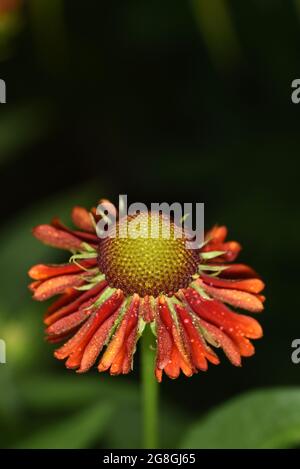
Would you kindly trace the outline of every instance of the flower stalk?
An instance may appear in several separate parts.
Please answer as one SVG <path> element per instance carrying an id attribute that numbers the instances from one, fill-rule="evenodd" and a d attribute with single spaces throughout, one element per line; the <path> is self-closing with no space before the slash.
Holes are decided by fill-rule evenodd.
<path id="1" fill-rule="evenodd" d="M 149 325 L 146 326 L 141 340 L 142 344 L 141 350 L 142 366 L 141 368 L 142 372 L 142 400 L 143 422 L 143 448 L 148 449 L 154 449 L 158 447 L 158 401 L 159 397 L 158 392 L 158 384 L 155 378 L 153 371 L 155 368 L 155 342 L 155 338 Z"/>

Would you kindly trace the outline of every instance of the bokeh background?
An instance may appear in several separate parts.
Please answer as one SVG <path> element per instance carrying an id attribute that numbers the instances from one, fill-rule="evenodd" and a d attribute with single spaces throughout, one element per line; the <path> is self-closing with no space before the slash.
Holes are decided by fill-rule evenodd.
<path id="1" fill-rule="evenodd" d="M 228 225 L 231 240 L 237 238 L 243 245 L 241 260 L 254 266 L 266 281 L 267 302 L 265 312 L 259 316 L 266 336 L 256 343 L 256 355 L 244 361 L 242 369 L 233 368 L 223 356 L 222 364 L 192 378 L 165 379 L 160 387 L 160 447 L 300 447 L 300 367 L 291 362 L 291 341 L 300 336 L 299 282 L 299 200 L 300 106 L 291 103 L 291 81 L 300 77 L 300 0 L 151 0 L 116 0 L 108 2 L 69 0 L 0 0 L 0 77 L 7 82 L 7 104 L 0 104 L 0 185 L 2 192 L 0 246 L 1 270 L 0 337 L 7 342 L 7 365 L 0 364 L 0 446 L 28 448 L 72 447 L 79 448 L 133 448 L 141 446 L 141 407 L 138 351 L 133 373 L 126 377 L 108 377 L 91 372 L 83 377 L 69 371 L 52 357 L 52 347 L 44 342 L 42 318 L 45 305 L 33 303 L 27 288 L 27 270 L 34 263 L 63 261 L 66 255 L 41 245 L 31 237 L 31 226 L 49 221 L 56 214 L 68 223 L 71 206 L 80 204 L 90 207 L 102 196 L 117 202 L 118 194 L 128 194 L 129 201 L 205 202 L 207 228 L 216 222 Z"/>

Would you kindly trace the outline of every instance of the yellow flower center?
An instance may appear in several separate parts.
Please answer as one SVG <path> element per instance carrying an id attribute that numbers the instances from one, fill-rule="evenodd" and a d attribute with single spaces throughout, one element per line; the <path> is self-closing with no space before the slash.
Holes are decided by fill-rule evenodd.
<path id="1" fill-rule="evenodd" d="M 122 289 L 128 295 L 135 293 L 142 297 L 149 295 L 156 297 L 161 293 L 171 294 L 182 288 L 187 287 L 191 280 L 192 275 L 196 273 L 199 260 L 199 255 L 197 250 L 187 248 L 186 242 L 182 228 L 176 225 L 165 216 L 157 213 L 142 213 L 137 216 L 126 217 L 117 222 L 114 228 L 110 229 L 106 238 L 100 240 L 98 261 L 100 270 L 105 274 L 107 280 L 111 286 Z"/>

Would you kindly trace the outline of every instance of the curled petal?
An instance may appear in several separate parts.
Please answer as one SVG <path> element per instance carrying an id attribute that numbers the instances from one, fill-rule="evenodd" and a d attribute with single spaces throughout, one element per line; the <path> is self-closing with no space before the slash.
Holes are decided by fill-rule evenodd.
<path id="1" fill-rule="evenodd" d="M 204 319 L 220 327 L 230 334 L 235 333 L 238 335 L 242 334 L 247 336 L 250 338 L 258 338 L 262 336 L 262 330 L 260 324 L 253 318 L 230 311 L 224 304 L 216 300 L 209 300 L 202 298 L 194 289 L 190 288 L 185 290 L 184 294 L 186 299 L 192 310 L 198 314 L 200 318 Z"/>
<path id="2" fill-rule="evenodd" d="M 155 315 L 154 308 L 148 295 L 143 298 L 140 299 L 140 314 L 142 318 L 143 316 L 144 321 L 148 323 L 153 321 L 155 317 Z"/>
<path id="3" fill-rule="evenodd" d="M 170 334 L 170 329 L 161 318 L 160 314 L 156 314 L 156 324 L 157 344 L 156 370 L 163 370 L 170 360 L 173 346 L 173 342 L 171 332 Z"/>
<path id="4" fill-rule="evenodd" d="M 228 262 L 232 262 L 236 258 L 239 253 L 241 249 L 240 244 L 234 241 L 229 241 L 225 242 L 227 235 L 227 228 L 224 226 L 215 226 L 212 230 L 208 232 L 205 238 L 207 242 L 201 249 L 201 252 L 218 251 L 226 251 L 223 255 L 217 257 L 214 261 L 218 263 L 224 261 Z"/>
<path id="5" fill-rule="evenodd" d="M 69 358 L 65 365 L 71 368 L 76 368 L 80 366 L 81 361 L 85 348 L 93 336 L 104 321 L 113 314 L 123 301 L 123 293 L 119 290 L 117 290 L 103 303 L 98 307 L 74 336 L 60 348 L 55 353 L 56 358 L 63 359 L 69 356 Z"/>
<path id="6" fill-rule="evenodd" d="M 205 239 L 212 243 L 223 243 L 225 240 L 227 236 L 227 230 L 226 226 L 214 226 L 206 235 Z"/>
<path id="7" fill-rule="evenodd" d="M 91 309 L 82 309 L 78 311 L 60 319 L 46 329 L 46 333 L 49 335 L 61 335 L 71 331 L 78 326 L 87 319 L 87 317 L 91 315 Z"/>
<path id="8" fill-rule="evenodd" d="M 174 321 L 167 302 L 163 296 L 158 301 L 158 312 L 156 313 L 160 316 L 156 319 L 158 342 L 158 351 L 156 363 L 156 370 L 162 369 L 170 378 L 174 379 L 178 377 L 180 370 L 187 376 L 191 376 L 195 370 L 191 362 L 186 342 L 184 343 L 182 331 L 179 331 Z M 167 345 L 167 354 L 163 349 L 164 345 Z"/>
<path id="9" fill-rule="evenodd" d="M 250 293 L 233 289 L 228 289 L 211 287 L 204 283 L 202 283 L 203 289 L 214 298 L 231 305 L 240 308 L 245 309 L 252 312 L 260 312 L 263 310 L 263 306 L 262 302 L 260 298 Z"/>
<path id="10" fill-rule="evenodd" d="M 114 323 L 119 315 L 119 309 L 114 314 L 105 320 L 103 324 L 99 327 L 97 331 L 91 339 L 85 349 L 80 363 L 80 368 L 76 371 L 79 373 L 83 373 L 89 370 L 94 364 L 103 347 L 112 328 Z"/>
<path id="11" fill-rule="evenodd" d="M 241 356 L 239 351 L 237 347 L 228 335 L 227 335 L 221 330 L 217 327 L 201 319 L 201 323 L 205 330 L 207 330 L 212 337 L 219 345 L 224 351 L 226 355 L 234 366 L 241 366 Z"/>
<path id="12" fill-rule="evenodd" d="M 82 241 L 75 236 L 69 233 L 62 230 L 56 228 L 50 225 L 39 225 L 33 229 L 33 234 L 37 239 L 50 246 L 62 249 L 71 250 L 71 251 L 75 250 L 79 251 L 83 249 Z"/>
<path id="13" fill-rule="evenodd" d="M 205 344 L 200 334 L 199 330 L 197 330 L 194 324 L 190 315 L 185 308 L 179 305 L 176 305 L 176 310 L 180 318 L 187 335 L 191 352 L 193 362 L 196 367 L 197 368 L 203 371 L 206 371 L 208 366 L 207 363 L 207 359 L 214 364 L 218 364 L 219 360 L 215 353 Z"/>
<path id="14" fill-rule="evenodd" d="M 128 366 L 128 361 L 131 360 L 131 356 L 133 351 L 132 345 L 132 337 L 128 344 L 128 341 L 133 331 L 136 338 L 136 334 L 138 322 L 139 300 L 138 295 L 133 295 L 131 302 L 125 313 L 120 325 L 102 357 L 98 366 L 98 370 L 101 372 L 110 368 L 110 373 L 113 374 L 127 373 L 129 371 Z"/>
<path id="15" fill-rule="evenodd" d="M 225 254 L 221 256 L 220 257 L 221 260 L 224 259 L 228 262 L 231 262 L 235 260 L 239 253 L 241 249 L 241 245 L 238 243 L 234 241 L 230 241 L 219 245 L 219 249 L 222 251 L 225 251 Z"/>
<path id="16" fill-rule="evenodd" d="M 236 280 L 228 279 L 222 279 L 202 274 L 201 273 L 201 278 L 205 283 L 207 285 L 214 287 L 220 287 L 226 289 L 235 289 L 245 291 L 250 293 L 257 294 L 261 292 L 264 288 L 264 284 L 261 280 L 257 278 L 249 279 Z"/>
<path id="17" fill-rule="evenodd" d="M 84 303 L 90 300 L 94 303 L 102 291 L 107 285 L 107 281 L 103 280 L 89 290 L 83 293 L 81 291 L 79 296 L 74 298 L 74 301 L 69 302 L 58 309 L 52 312 L 45 318 L 44 323 L 48 326 L 56 321 L 61 318 L 75 311 L 81 307 Z"/>
<path id="18" fill-rule="evenodd" d="M 190 288 L 185 291 L 185 296 L 193 311 L 198 315 L 200 319 L 206 321 L 212 325 L 217 326 L 218 330 L 225 333 L 233 342 L 242 356 L 251 356 L 254 352 L 254 348 L 247 338 L 260 338 L 262 335 L 262 329 L 259 323 L 254 319 L 250 317 L 232 312 L 223 304 L 215 300 L 207 300 L 202 298 L 197 292 Z"/>
<path id="19" fill-rule="evenodd" d="M 225 278 L 237 279 L 250 278 L 259 278 L 259 275 L 250 267 L 244 264 L 227 264 L 225 269 L 219 274 L 220 277 Z"/>
<path id="20" fill-rule="evenodd" d="M 30 269 L 28 273 L 31 278 L 37 280 L 44 280 L 53 277 L 61 275 L 81 272 L 85 269 L 96 266 L 98 261 L 95 259 L 87 259 L 77 264 L 73 263 L 63 264 L 58 265 L 52 264 L 44 265 L 46 264 L 39 264 L 34 266 Z"/>
<path id="21" fill-rule="evenodd" d="M 93 233 L 95 233 L 95 222 L 93 216 L 89 211 L 84 208 L 79 206 L 75 206 L 72 211 L 71 217 L 74 224 L 76 226 L 81 230 L 86 231 Z"/>
<path id="22" fill-rule="evenodd" d="M 41 285 L 42 281 L 33 281 L 35 282 L 31 282 L 28 286 L 28 287 L 31 292 L 35 292 L 40 285 Z"/>
<path id="23" fill-rule="evenodd" d="M 164 371 L 171 379 L 177 379 L 180 373 L 180 369 L 184 374 L 184 375 L 188 377 L 192 376 L 193 372 L 193 370 L 191 366 L 184 358 L 175 345 L 173 345 L 173 346 L 170 359 L 167 365 L 165 366 Z"/>
<path id="24" fill-rule="evenodd" d="M 64 225 L 60 219 L 56 217 L 52 219 L 51 225 L 58 229 L 59 229 L 79 238 L 83 242 L 85 242 L 89 244 L 93 247 L 97 247 L 98 242 L 99 240 L 96 234 L 88 232 L 82 231 L 73 230 Z"/>
<path id="25" fill-rule="evenodd" d="M 46 313 L 46 317 L 54 313 L 54 312 L 70 303 L 80 296 L 81 296 L 82 292 L 74 288 L 67 288 L 64 294 L 63 294 L 47 308 Z"/>
<path id="26" fill-rule="evenodd" d="M 43 301 L 53 296 L 64 292 L 68 288 L 81 286 L 85 281 L 80 273 L 75 275 L 64 275 L 52 278 L 41 283 L 35 290 L 33 296 L 34 300 Z"/>

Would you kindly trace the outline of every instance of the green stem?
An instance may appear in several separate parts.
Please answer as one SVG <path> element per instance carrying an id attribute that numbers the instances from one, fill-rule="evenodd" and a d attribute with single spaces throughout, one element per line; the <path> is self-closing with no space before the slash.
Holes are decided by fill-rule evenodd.
<path id="1" fill-rule="evenodd" d="M 146 449 L 153 449 L 157 448 L 158 430 L 158 384 L 154 376 L 155 360 L 154 346 L 155 338 L 148 324 L 145 328 L 142 338 L 142 395 L 143 403 L 142 407 L 143 411 L 143 447 Z"/>

